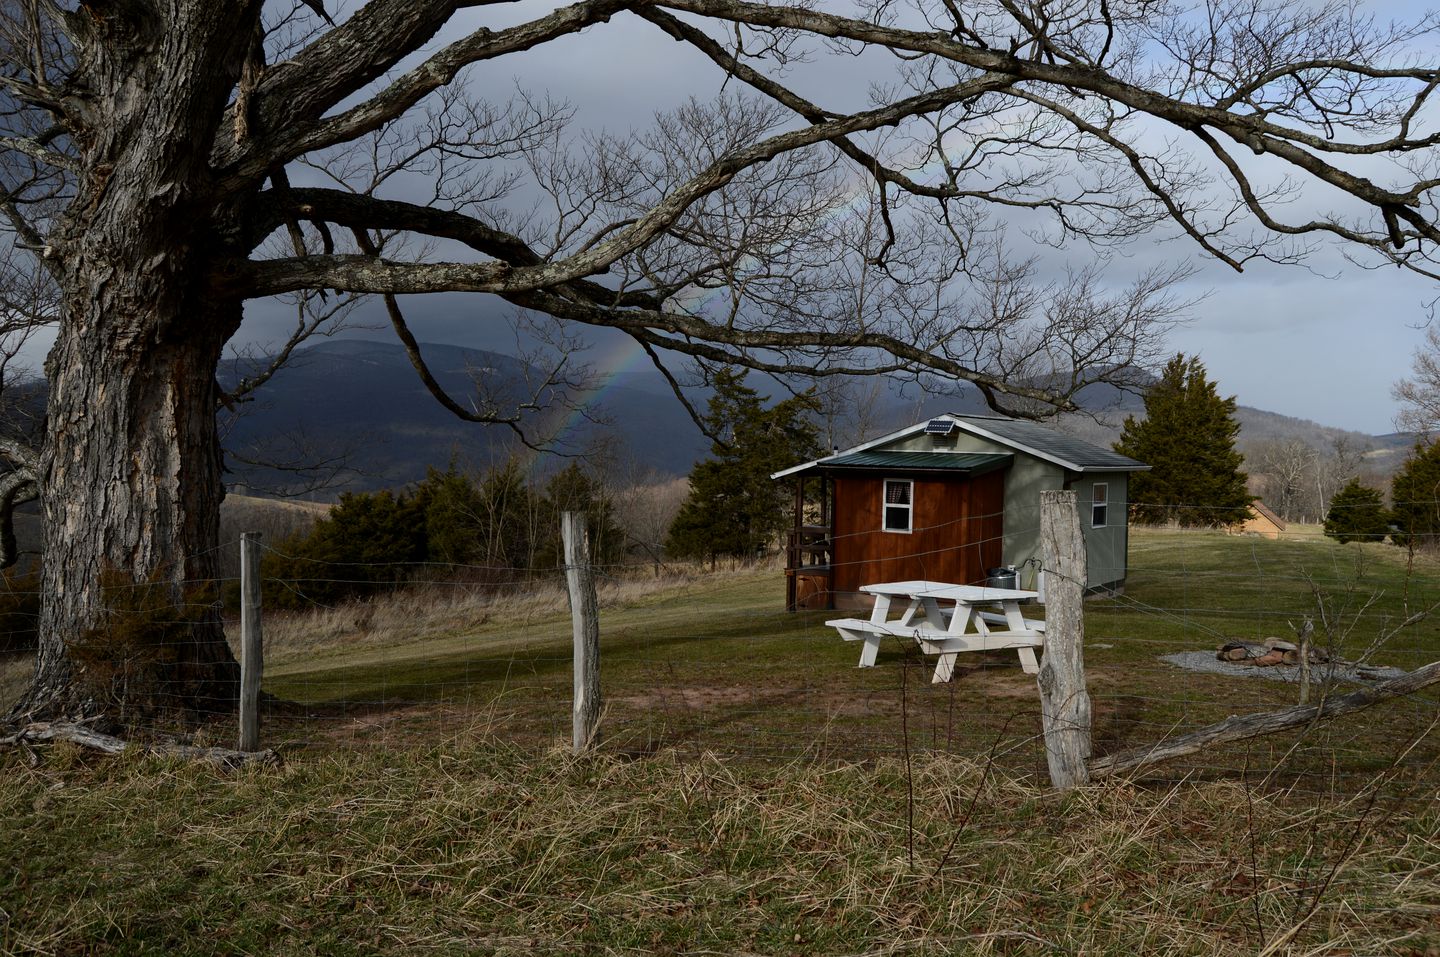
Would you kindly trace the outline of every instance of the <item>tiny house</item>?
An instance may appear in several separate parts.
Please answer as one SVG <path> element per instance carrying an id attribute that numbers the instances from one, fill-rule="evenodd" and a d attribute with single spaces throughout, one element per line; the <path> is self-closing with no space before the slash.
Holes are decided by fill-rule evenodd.
<path id="1" fill-rule="evenodd" d="M 861 585 L 891 581 L 924 580 L 966 584 L 985 584 L 992 568 L 1015 567 L 1017 587 L 1041 591 L 1039 497 L 1043 490 L 1072 489 L 1077 493 L 1087 551 L 1089 590 L 1121 592 L 1126 578 L 1128 541 L 1127 498 L 1128 476 L 1149 466 L 1035 422 L 996 416 L 950 414 L 916 424 L 867 443 L 774 474 L 772 478 L 794 485 L 794 527 L 789 536 L 786 566 L 788 608 L 853 608 L 867 604 Z"/>

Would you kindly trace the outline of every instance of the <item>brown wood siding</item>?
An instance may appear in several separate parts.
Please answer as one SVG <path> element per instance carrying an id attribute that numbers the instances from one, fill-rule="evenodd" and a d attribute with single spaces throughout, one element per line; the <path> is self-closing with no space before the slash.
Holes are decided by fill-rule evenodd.
<path id="1" fill-rule="evenodd" d="M 881 582 L 926 579 L 951 583 L 983 583 L 988 569 L 1001 563 L 1003 541 L 1004 471 L 996 471 L 970 479 L 895 475 L 835 479 L 833 532 L 834 554 L 832 588 L 838 595 L 855 591 L 862 585 Z M 911 534 L 882 531 L 883 483 L 886 478 L 914 480 Z"/>

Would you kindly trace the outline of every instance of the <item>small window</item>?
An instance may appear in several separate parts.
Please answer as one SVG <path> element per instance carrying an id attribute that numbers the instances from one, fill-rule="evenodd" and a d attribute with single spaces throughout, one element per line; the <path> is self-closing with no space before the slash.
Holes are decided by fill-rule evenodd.
<path id="1" fill-rule="evenodd" d="M 1107 524 L 1108 487 L 1106 483 L 1097 483 L 1093 485 L 1092 502 L 1092 528 L 1104 528 Z"/>
<path id="2" fill-rule="evenodd" d="M 884 480 L 883 529 L 886 531 L 907 533 L 912 531 L 912 517 L 913 511 L 912 500 L 913 482 L 901 480 Z"/>

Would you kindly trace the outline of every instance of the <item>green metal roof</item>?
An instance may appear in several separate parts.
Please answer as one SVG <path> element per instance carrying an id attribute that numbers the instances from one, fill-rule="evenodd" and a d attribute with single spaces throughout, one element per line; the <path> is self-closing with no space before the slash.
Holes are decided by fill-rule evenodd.
<path id="1" fill-rule="evenodd" d="M 972 475 L 980 474 L 1002 468 L 1010 464 L 1014 456 L 1011 454 L 865 450 L 832 457 L 816 463 L 816 468 L 827 469 L 831 468 L 904 471 L 911 470 L 941 471 Z"/>
<path id="2" fill-rule="evenodd" d="M 1112 450 L 1100 447 L 1036 422 L 995 416 L 953 414 L 948 417 L 982 435 L 991 435 L 1001 443 L 1058 463 L 1069 469 L 1077 471 L 1131 471 L 1148 470 L 1149 466 Z"/>

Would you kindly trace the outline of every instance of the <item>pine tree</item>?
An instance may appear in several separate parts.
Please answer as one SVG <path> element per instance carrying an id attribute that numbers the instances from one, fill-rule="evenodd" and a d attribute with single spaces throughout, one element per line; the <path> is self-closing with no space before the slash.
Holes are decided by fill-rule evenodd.
<path id="1" fill-rule="evenodd" d="M 765 408 L 768 399 L 744 384 L 745 373 L 726 368 L 717 374 L 705 421 L 711 434 L 725 440 L 712 443 L 711 458 L 697 464 L 690 477 L 691 490 L 668 534 L 665 550 L 676 557 L 715 560 L 718 556 L 753 557 L 770 545 L 787 526 L 787 491 L 769 475 L 820 453 L 817 429 L 808 417 L 817 410 L 815 399 L 807 393 Z"/>
<path id="2" fill-rule="evenodd" d="M 1392 479 L 1393 518 L 1398 530 L 1391 538 L 1398 545 L 1432 548 L 1440 542 L 1440 439 L 1427 445 L 1418 442 L 1411 456 Z"/>
<path id="3" fill-rule="evenodd" d="M 1391 516 L 1384 506 L 1380 492 L 1361 484 L 1358 479 L 1353 479 L 1334 496 L 1324 523 L 1324 534 L 1343 543 L 1355 541 L 1368 542 L 1382 541 L 1389 532 Z"/>
<path id="4" fill-rule="evenodd" d="M 426 561 L 428 550 L 424 503 L 416 497 L 384 490 L 374 493 L 342 493 L 338 504 L 305 535 L 293 535 L 277 543 L 261 560 L 266 603 L 283 608 L 308 608 L 320 604 L 332 604 L 351 597 L 383 590 L 410 579 L 416 563 Z"/>
<path id="5" fill-rule="evenodd" d="M 1142 524 L 1174 523 L 1183 526 L 1224 526 L 1246 519 L 1252 498 L 1246 490 L 1246 474 L 1240 470 L 1242 457 L 1234 446 L 1240 427 L 1235 417 L 1236 398 L 1222 398 L 1198 358 L 1178 354 L 1166 366 L 1160 378 L 1145 395 L 1145 419 L 1127 418 L 1115 450 L 1151 466 L 1151 471 L 1133 474 L 1129 488 L 1133 520 Z"/>
<path id="6" fill-rule="evenodd" d="M 573 461 L 564 469 L 554 474 L 546 484 L 544 492 L 547 533 L 538 553 L 537 562 L 540 568 L 560 566 L 564 561 L 561 516 L 564 511 L 580 511 L 586 515 L 590 562 L 599 565 L 617 564 L 625 558 L 625 532 L 616 525 L 613 505 L 602 484 Z"/>
<path id="7" fill-rule="evenodd" d="M 472 480 L 452 461 L 446 471 L 442 472 L 432 467 L 428 468 L 426 479 L 416 488 L 416 496 L 423 504 L 428 544 L 428 560 L 437 562 L 459 564 L 478 564 L 482 562 L 480 524 L 483 511 L 478 490 Z"/>

